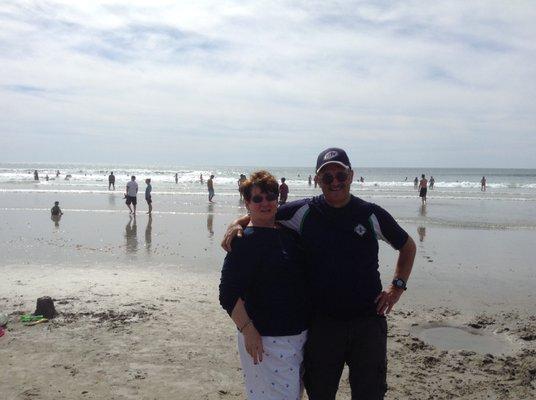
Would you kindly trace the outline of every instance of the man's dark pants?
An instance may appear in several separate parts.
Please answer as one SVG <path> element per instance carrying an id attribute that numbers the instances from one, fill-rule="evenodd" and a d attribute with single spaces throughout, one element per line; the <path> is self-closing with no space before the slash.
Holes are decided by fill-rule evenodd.
<path id="1" fill-rule="evenodd" d="M 310 400 L 334 400 L 345 362 L 349 367 L 349 378 L 353 400 L 382 400 L 387 389 L 386 378 L 387 357 L 386 355 L 387 325 L 385 317 L 377 316 L 361 317 L 348 321 L 342 321 L 326 317 L 315 317 L 308 332 L 308 338 L 305 349 L 305 372 L 304 381 L 306 390 Z"/>

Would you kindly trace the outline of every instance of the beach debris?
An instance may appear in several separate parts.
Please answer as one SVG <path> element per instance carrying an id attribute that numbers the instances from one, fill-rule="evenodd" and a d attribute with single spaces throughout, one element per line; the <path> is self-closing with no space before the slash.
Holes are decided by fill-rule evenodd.
<path id="1" fill-rule="evenodd" d="M 24 324 L 27 326 L 33 326 L 41 323 L 45 323 L 49 321 L 48 320 L 47 318 L 44 318 L 40 319 L 36 321 L 31 322 Z"/>
<path id="2" fill-rule="evenodd" d="M 37 321 L 44 318 L 44 316 L 42 315 L 24 314 L 20 316 L 20 321 L 24 323 L 29 322 Z"/>
<path id="3" fill-rule="evenodd" d="M 41 315 L 48 319 L 53 319 L 57 315 L 57 311 L 55 309 L 54 303 L 51 297 L 47 296 L 37 298 L 37 305 L 35 310 L 34 315 Z"/>
<path id="4" fill-rule="evenodd" d="M 23 324 L 27 326 L 31 326 L 39 324 L 39 323 L 48 322 L 48 321 L 49 320 L 42 315 L 22 314 L 24 315 L 21 315 L 20 319 Z"/>
<path id="5" fill-rule="evenodd" d="M 1 314 L 0 312 L 0 327 L 5 327 L 7 325 L 8 321 L 8 316 L 5 314 Z"/>

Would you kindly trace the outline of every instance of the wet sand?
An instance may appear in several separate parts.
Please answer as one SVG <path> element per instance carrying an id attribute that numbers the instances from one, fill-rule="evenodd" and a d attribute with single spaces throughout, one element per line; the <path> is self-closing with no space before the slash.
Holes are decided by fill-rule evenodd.
<path id="1" fill-rule="evenodd" d="M 217 293 L 223 251 L 219 247 L 219 240 L 227 223 L 244 210 L 237 205 L 201 205 L 191 208 L 180 202 L 149 219 L 140 212 L 134 225 L 118 200 L 107 212 L 90 212 L 88 204 L 66 210 L 57 228 L 46 211 L 39 211 L 24 203 L 19 211 L 1 211 L 0 311 L 11 316 L 6 335 L 0 339 L 0 397 L 8 399 L 244 399 L 233 324 L 218 304 Z M 533 230 L 460 229 L 427 225 L 404 224 L 418 244 L 418 252 L 409 288 L 389 318 L 389 342 L 388 399 L 531 399 L 536 397 L 536 325 L 534 285 L 536 281 L 531 252 L 536 236 Z M 507 345 L 504 355 L 488 355 L 466 350 L 441 350 L 422 341 L 419 333 L 427 327 L 459 327 L 504 340 Z M 42 295 L 53 296 L 60 315 L 49 323 L 28 327 L 18 322 L 19 314 L 35 310 L 35 300 Z M 390 281 L 396 254 L 389 246 L 382 244 L 380 262 L 383 281 Z M 347 379 L 343 377 L 338 399 L 350 399 Z"/>

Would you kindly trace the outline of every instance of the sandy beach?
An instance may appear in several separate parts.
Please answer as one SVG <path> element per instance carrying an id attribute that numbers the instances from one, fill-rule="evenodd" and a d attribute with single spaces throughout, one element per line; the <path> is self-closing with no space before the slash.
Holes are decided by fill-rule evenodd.
<path id="1" fill-rule="evenodd" d="M 111 269 L 64 268 L 25 266 L 2 267 L 1 308 L 9 311 L 10 319 L 6 336 L 0 339 L 2 395 L 5 399 L 243 399 L 242 379 L 236 348 L 233 325 L 217 303 L 217 274 L 188 272 L 177 268 L 146 270 L 123 268 Z M 535 393 L 536 347 L 536 318 L 509 311 L 495 310 L 473 315 L 448 307 L 400 305 L 389 318 L 389 384 L 388 399 L 444 399 L 451 398 L 474 399 L 532 399 Z M 509 344 L 507 355 L 480 354 L 461 350 L 443 351 L 428 345 L 410 332 L 416 325 L 432 325 L 470 327 L 486 335 L 503 337 Z M 27 327 L 16 321 L 20 313 L 33 311 L 35 297 L 43 294 L 53 295 L 60 315 L 50 323 Z M 338 399 L 350 399 L 347 381 L 343 378 Z"/>
<path id="2" fill-rule="evenodd" d="M 135 221 L 129 217 L 119 193 L 96 195 L 70 202 L 62 197 L 65 214 L 57 227 L 42 204 L 49 204 L 55 195 L 40 195 L 45 200 L 23 194 L 3 193 L 1 217 L 0 312 L 10 315 L 6 333 L 0 340 L 0 399 L 245 399 L 236 344 L 236 332 L 231 320 L 218 304 L 219 275 L 224 253 L 218 244 L 228 222 L 245 211 L 234 198 L 208 206 L 201 197 L 173 196 L 161 200 L 151 220 L 141 210 Z M 534 230 L 441 226 L 425 221 L 421 224 L 402 222 L 403 227 L 416 239 L 418 251 L 409 288 L 389 318 L 388 399 L 533 399 L 536 395 L 536 325 L 533 262 L 531 252 L 536 236 Z M 25 327 L 19 320 L 21 314 L 34 311 L 36 298 L 47 295 L 53 297 L 60 316 L 45 324 Z M 389 246 L 381 244 L 380 268 L 384 284 L 391 279 L 396 254 Z M 342 379 L 338 399 L 350 399 L 347 378 Z M 429 215 L 435 212 L 431 203 Z"/>

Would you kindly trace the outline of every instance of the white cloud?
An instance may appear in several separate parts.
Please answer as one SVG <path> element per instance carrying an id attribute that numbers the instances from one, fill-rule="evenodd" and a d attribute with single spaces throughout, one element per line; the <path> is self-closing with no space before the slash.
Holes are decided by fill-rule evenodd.
<path id="1" fill-rule="evenodd" d="M 94 150 L 106 146 L 112 161 L 125 161 L 122 149 L 126 143 L 141 149 L 136 157 L 191 162 L 200 162 L 190 149 L 201 149 L 215 163 L 236 164 L 237 155 L 266 165 L 271 162 L 308 165 L 322 147 L 336 143 L 360 155 L 362 165 L 416 165 L 457 166 L 461 158 L 466 166 L 536 166 L 533 156 L 536 145 L 536 81 L 535 8 L 532 2 L 355 2 L 237 1 L 155 2 L 135 1 L 96 2 L 4 1 L 0 6 L 0 108 L 4 113 L 0 121 L 0 158 L 15 161 L 35 157 L 43 161 L 55 161 L 50 143 L 69 141 L 69 153 L 74 160 L 93 161 Z M 501 152 L 479 151 L 484 146 L 501 146 Z M 31 150 L 36 137 L 43 141 L 41 151 Z M 451 144 L 460 143 L 454 156 Z"/>

